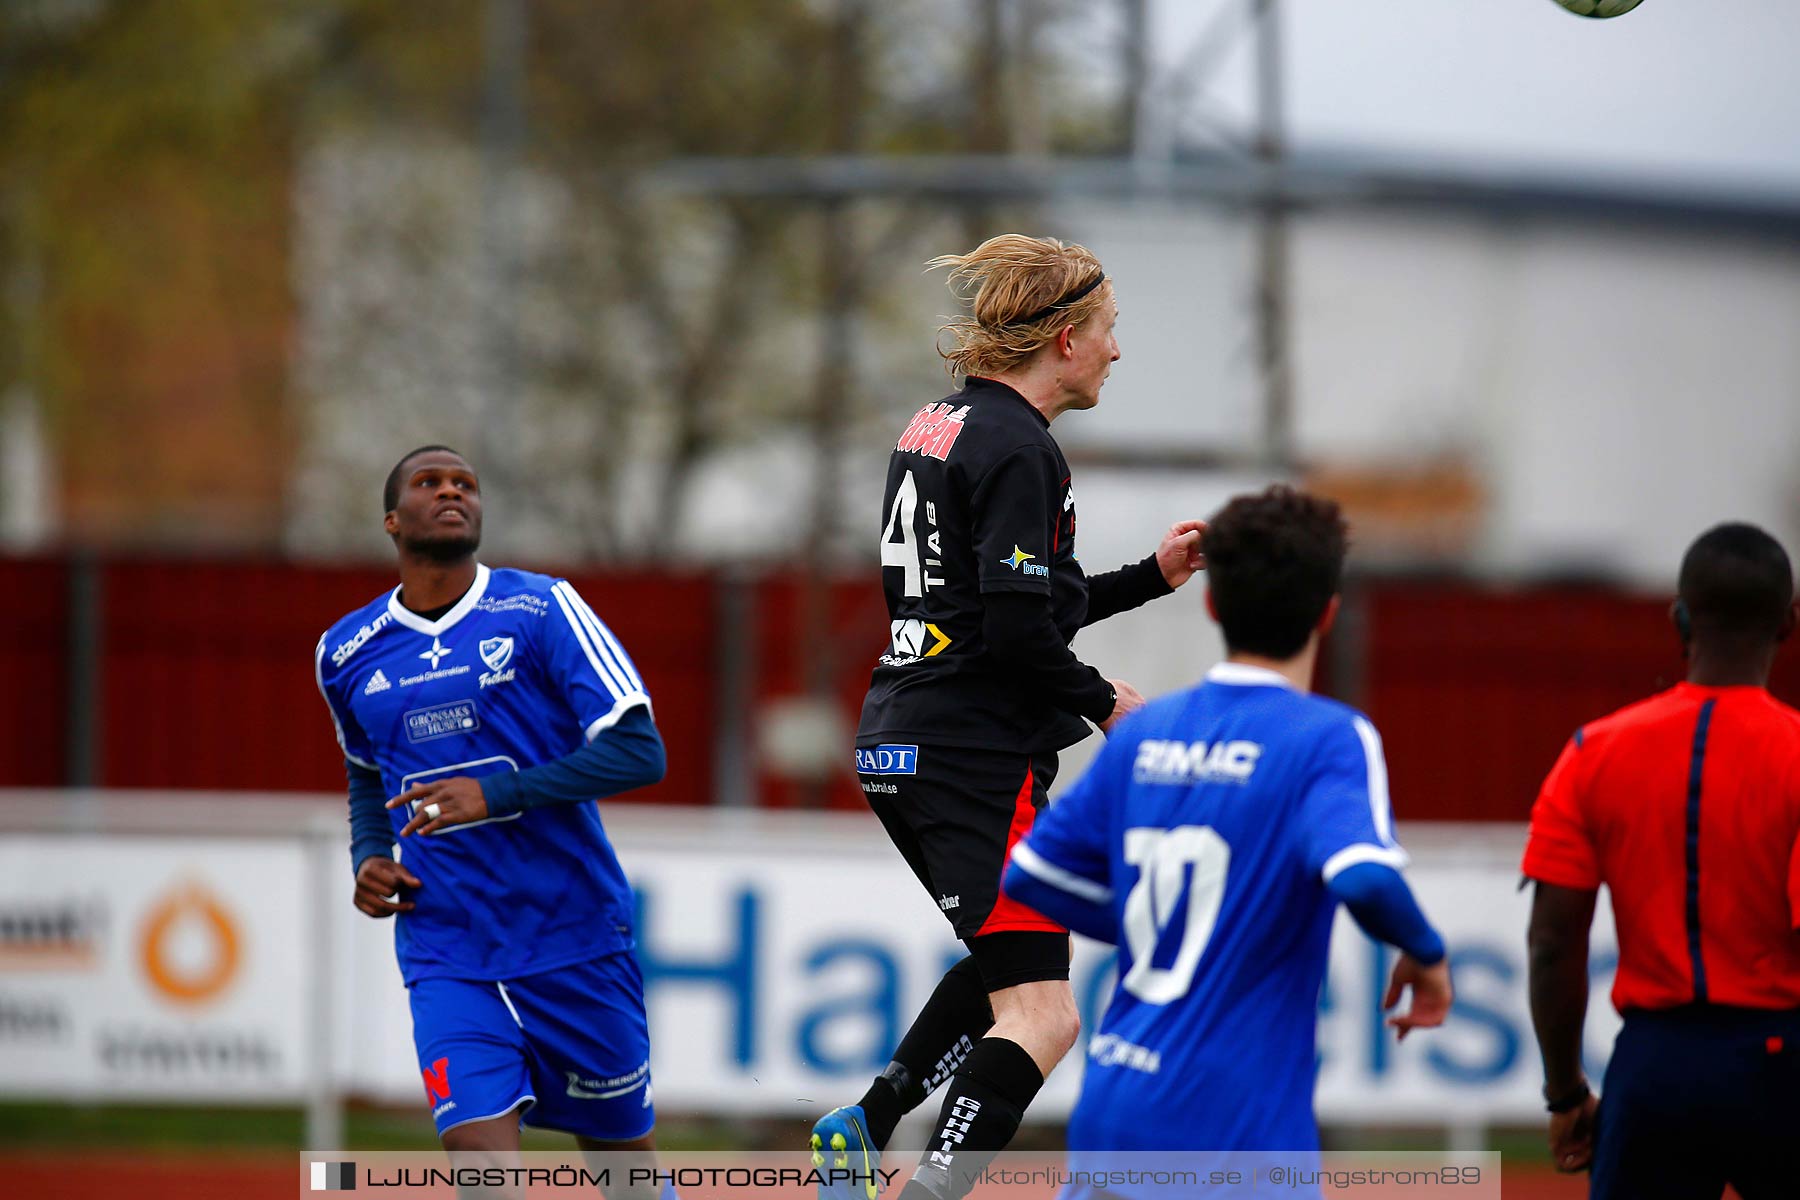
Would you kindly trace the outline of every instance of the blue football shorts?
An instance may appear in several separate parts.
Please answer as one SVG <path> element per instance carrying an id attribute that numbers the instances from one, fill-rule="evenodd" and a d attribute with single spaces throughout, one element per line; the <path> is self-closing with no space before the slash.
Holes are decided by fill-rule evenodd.
<path id="1" fill-rule="evenodd" d="M 624 951 L 547 972 L 501 981 L 426 978 L 410 986 L 414 1038 L 427 1095 L 439 1136 L 461 1124 L 497 1118 L 520 1109 L 519 1123 L 607 1141 L 630 1141 L 648 1134 L 654 1126 L 647 1023 L 640 970 L 634 952 Z"/>

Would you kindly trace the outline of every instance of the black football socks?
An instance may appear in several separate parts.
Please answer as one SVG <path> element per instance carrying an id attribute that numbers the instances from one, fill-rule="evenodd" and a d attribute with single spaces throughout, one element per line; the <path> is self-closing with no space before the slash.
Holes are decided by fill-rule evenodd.
<path id="1" fill-rule="evenodd" d="M 948 970 L 901 1041 L 888 1068 L 875 1079 L 859 1103 L 863 1107 L 871 1140 L 878 1149 L 884 1149 L 901 1119 L 956 1073 L 994 1021 L 984 982 L 972 956 L 967 956 Z"/>
<path id="2" fill-rule="evenodd" d="M 985 1037 L 977 1044 L 951 1080 L 938 1125 L 927 1145 L 927 1153 L 899 1200 L 957 1200 L 971 1190 L 981 1171 L 1011 1141 L 1026 1109 L 1045 1080 L 1031 1056 L 1019 1044 L 1003 1038 Z"/>

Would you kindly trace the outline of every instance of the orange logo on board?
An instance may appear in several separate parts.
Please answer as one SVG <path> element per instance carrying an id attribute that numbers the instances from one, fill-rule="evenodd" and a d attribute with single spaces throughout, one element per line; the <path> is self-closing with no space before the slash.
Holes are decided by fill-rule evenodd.
<path id="1" fill-rule="evenodd" d="M 236 922 L 214 894 L 199 884 L 190 884 L 159 901 L 148 914 L 141 935 L 140 964 L 154 988 L 166 999 L 185 1005 L 203 1004 L 219 996 L 235 979 L 241 960 L 240 937 Z"/>

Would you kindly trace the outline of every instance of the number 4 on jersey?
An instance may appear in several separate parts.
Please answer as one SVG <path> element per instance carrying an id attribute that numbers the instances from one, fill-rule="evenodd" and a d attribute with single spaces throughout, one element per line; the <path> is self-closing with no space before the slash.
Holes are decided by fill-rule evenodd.
<path id="1" fill-rule="evenodd" d="M 1127 896 L 1122 915 L 1123 930 L 1133 962 L 1121 985 L 1145 1003 L 1167 1004 L 1187 994 L 1205 948 L 1210 939 L 1220 908 L 1230 860 L 1230 847 L 1213 828 L 1205 826 L 1182 826 L 1169 829 L 1142 827 L 1125 830 L 1123 849 L 1126 862 L 1139 868 L 1139 878 Z M 1185 890 L 1187 897 L 1187 911 L 1171 967 L 1157 967 L 1153 961 L 1160 943 L 1167 932 Z"/>
<path id="2" fill-rule="evenodd" d="M 925 566 L 942 566 L 937 557 L 925 557 L 921 554 L 915 525 L 918 503 L 917 487 L 913 472 L 908 470 L 897 491 L 884 528 L 880 546 L 880 560 L 883 567 L 898 567 L 904 571 L 902 594 L 907 597 L 923 597 L 926 587 L 944 584 L 944 579 L 926 575 Z M 940 553 L 935 527 L 927 536 L 927 544 L 934 554 Z M 929 524 L 936 526 L 934 506 L 927 501 Z"/>

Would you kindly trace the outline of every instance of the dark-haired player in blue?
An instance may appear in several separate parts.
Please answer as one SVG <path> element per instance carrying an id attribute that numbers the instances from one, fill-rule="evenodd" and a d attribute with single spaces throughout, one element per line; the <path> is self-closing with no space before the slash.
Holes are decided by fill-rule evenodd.
<path id="1" fill-rule="evenodd" d="M 1347 534 L 1336 504 L 1279 486 L 1231 501 L 1208 525 L 1201 544 L 1208 564 L 1208 609 L 1222 626 L 1229 657 L 1196 687 L 1152 702 L 1117 726 L 1091 768 L 1014 849 L 1004 881 L 1008 894 L 1077 931 L 1119 946 L 1119 981 L 1090 1044 L 1082 1089 L 1068 1129 L 1074 1167 L 1083 1152 L 1168 1150 L 1317 1152 L 1318 1136 L 1313 1110 L 1316 1012 L 1335 908 L 1343 902 L 1367 932 L 1401 949 L 1384 1004 L 1391 1008 L 1410 985 L 1412 1007 L 1389 1021 L 1400 1033 L 1443 1022 L 1452 998 L 1443 942 L 1421 913 L 1399 871 L 1407 858 L 1393 836 L 1381 739 L 1363 714 L 1308 693 L 1320 640 L 1335 618 Z"/>
<path id="2" fill-rule="evenodd" d="M 666 760 L 644 684 L 620 644 L 567 581 L 478 563 L 482 510 L 478 477 L 461 454 L 440 445 L 409 452 L 391 471 L 384 491 L 385 529 L 397 547 L 401 585 L 335 623 L 318 643 L 315 669 L 347 762 L 356 907 L 373 918 L 397 915 L 396 952 L 410 996 L 416 1047 L 437 1130 L 446 1150 L 504 1156 L 519 1150 L 521 1122 L 573 1133 L 584 1150 L 650 1154 L 653 1124 L 647 1022 L 632 930 L 633 896 L 592 801 L 660 781 Z M 654 1194 L 615 1186 L 614 1197 Z"/>

